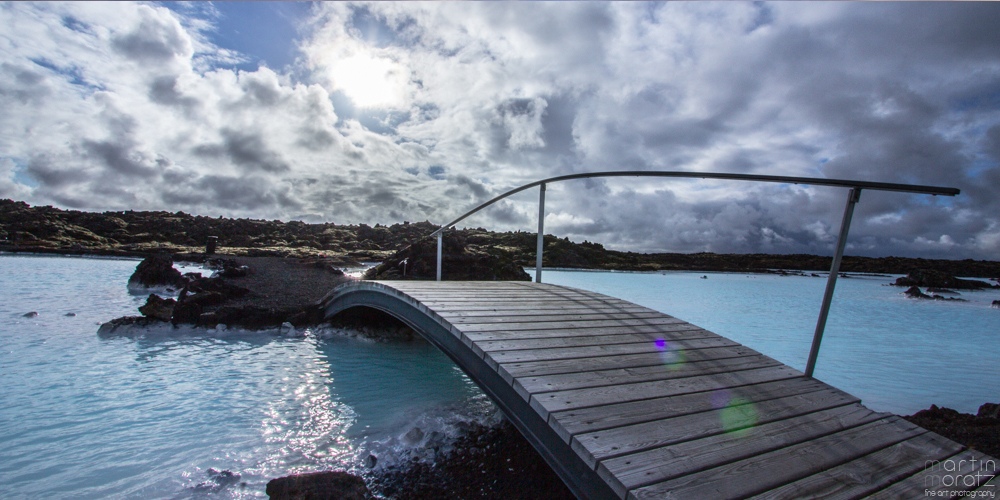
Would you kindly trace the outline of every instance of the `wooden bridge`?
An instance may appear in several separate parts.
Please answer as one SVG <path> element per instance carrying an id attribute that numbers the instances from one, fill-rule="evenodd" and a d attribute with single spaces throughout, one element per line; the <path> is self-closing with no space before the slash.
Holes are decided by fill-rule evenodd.
<path id="1" fill-rule="evenodd" d="M 995 488 L 986 482 L 996 474 L 996 461 L 890 414 L 872 412 L 852 396 L 726 338 L 654 310 L 597 293 L 542 283 L 393 281 L 352 283 L 333 290 L 323 302 L 327 318 L 354 307 L 374 308 L 401 319 L 452 358 L 500 408 L 580 499 L 869 498 L 952 498 L 975 491 L 989 499 Z"/>

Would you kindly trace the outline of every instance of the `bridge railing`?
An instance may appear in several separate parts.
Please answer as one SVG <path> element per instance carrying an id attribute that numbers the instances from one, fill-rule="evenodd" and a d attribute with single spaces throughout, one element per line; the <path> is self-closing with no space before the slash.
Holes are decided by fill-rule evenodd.
<path id="1" fill-rule="evenodd" d="M 436 278 L 440 282 L 442 269 L 442 237 L 444 232 L 459 222 L 499 201 L 532 187 L 539 186 L 539 208 L 537 237 L 535 281 L 541 283 L 544 243 L 543 239 L 544 231 L 545 199 L 546 185 L 550 183 L 579 179 L 605 177 L 658 177 L 732 180 L 842 187 L 850 189 L 838 237 L 835 253 L 822 302 L 804 375 L 812 377 L 828 315 L 855 206 L 859 201 L 863 189 L 935 195 L 956 196 L 961 190 L 954 188 L 851 180 L 724 173 L 664 171 L 610 171 L 566 175 L 548 178 L 511 189 L 478 206 L 439 228 L 427 237 L 437 236 L 437 265 Z"/>

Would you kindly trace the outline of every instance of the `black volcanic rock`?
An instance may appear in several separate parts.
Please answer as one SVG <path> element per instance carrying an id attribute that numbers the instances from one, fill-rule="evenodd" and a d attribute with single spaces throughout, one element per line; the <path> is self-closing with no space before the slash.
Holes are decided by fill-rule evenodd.
<path id="1" fill-rule="evenodd" d="M 952 409 L 938 407 L 934 404 L 928 409 L 922 410 L 911 416 L 902 417 L 913 423 L 959 443 L 970 447 L 994 457 L 1000 457 L 1000 419 L 993 417 L 995 405 L 988 404 L 980 408 L 980 415 L 964 414 Z"/>
<path id="2" fill-rule="evenodd" d="M 946 289 L 975 289 L 992 288 L 993 286 L 987 282 L 975 280 L 960 279 L 939 271 L 924 269 L 919 269 L 909 273 L 906 277 L 898 278 L 894 284 L 897 286 L 902 286 L 911 287 L 916 286 Z"/>
<path id="3" fill-rule="evenodd" d="M 156 253 L 146 258 L 137 266 L 136 271 L 130 276 L 128 284 L 132 287 L 148 287 L 171 286 L 181 288 L 187 284 L 187 279 L 177 270 L 173 266 L 173 260 L 170 254 L 164 253 Z"/>
<path id="4" fill-rule="evenodd" d="M 492 247 L 484 247 L 468 244 L 467 240 L 458 232 L 448 231 L 443 239 L 442 252 L 442 280 L 524 281 L 530 281 L 530 276 L 513 259 L 510 252 Z M 391 255 L 379 265 L 366 271 L 365 279 L 399 279 L 432 280 L 436 279 L 437 239 L 428 238 L 418 242 Z"/>
<path id="5" fill-rule="evenodd" d="M 944 297 L 937 294 L 929 295 L 922 293 L 918 286 L 912 286 L 904 292 L 903 292 L 907 297 L 919 299 L 929 299 L 947 301 L 954 301 L 967 302 L 967 300 L 958 298 L 948 297 Z"/>
<path id="6" fill-rule="evenodd" d="M 266 493 L 271 500 L 365 500 L 372 497 L 362 478 L 343 471 L 327 471 L 292 475 L 270 480 L 266 487 Z"/>
<path id="7" fill-rule="evenodd" d="M 146 303 L 137 309 L 146 317 L 158 319 L 164 321 L 169 321 L 173 314 L 174 307 L 177 302 L 173 299 L 164 299 L 154 294 L 150 294 L 147 299 Z"/>

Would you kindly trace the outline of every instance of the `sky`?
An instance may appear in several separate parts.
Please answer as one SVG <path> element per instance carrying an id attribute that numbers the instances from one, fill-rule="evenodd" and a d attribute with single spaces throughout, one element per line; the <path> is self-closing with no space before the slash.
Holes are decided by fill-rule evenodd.
<path id="1" fill-rule="evenodd" d="M 201 215 L 370 225 L 429 220 L 441 225 L 509 188 L 553 176 L 596 171 L 631 170 L 746 173 L 917 184 L 960 188 L 957 198 L 864 190 L 851 226 L 847 255 L 1000 260 L 1000 29 L 1000 2 L 670 2 L 410 2 L 340 3 L 272 2 L 54 3 L 9 2 L 0 4 L 0 197 L 76 210 L 167 210 Z M 731 181 L 630 178 L 572 180 L 547 186 L 545 232 L 576 241 L 597 241 L 612 249 L 646 252 L 787 253 L 832 254 L 848 194 L 844 188 Z M 499 231 L 536 231 L 538 191 L 531 188 L 459 224 Z"/>

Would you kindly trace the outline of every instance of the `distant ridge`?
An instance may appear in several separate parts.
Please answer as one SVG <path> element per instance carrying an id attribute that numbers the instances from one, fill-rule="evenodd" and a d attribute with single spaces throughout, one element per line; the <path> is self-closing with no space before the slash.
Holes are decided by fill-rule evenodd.
<path id="1" fill-rule="evenodd" d="M 49 207 L 33 207 L 23 202 L 0 199 L 0 250 L 13 252 L 137 256 L 159 251 L 178 253 L 203 253 L 209 236 L 219 236 L 218 253 L 234 255 L 307 257 L 320 255 L 350 257 L 356 260 L 382 261 L 393 253 L 433 232 L 439 226 L 426 221 L 385 226 L 351 225 L 217 218 L 190 215 L 183 212 L 135 211 L 93 213 Z M 647 254 L 609 250 L 599 243 L 576 243 L 564 238 L 545 235 L 544 267 L 641 271 L 685 271 L 764 272 L 779 270 L 822 272 L 830 270 L 831 257 L 801 254 L 769 254 L 661 253 Z M 1000 261 L 957 260 L 887 257 L 877 258 L 844 256 L 840 272 L 906 274 L 917 269 L 936 270 L 956 277 L 1000 278 Z M 494 232 L 481 228 L 467 228 L 454 231 L 455 236 L 471 247 L 493 247 L 509 251 L 517 264 L 533 267 L 535 262 L 536 233 L 522 232 Z"/>

